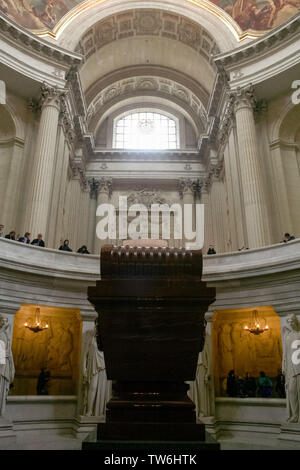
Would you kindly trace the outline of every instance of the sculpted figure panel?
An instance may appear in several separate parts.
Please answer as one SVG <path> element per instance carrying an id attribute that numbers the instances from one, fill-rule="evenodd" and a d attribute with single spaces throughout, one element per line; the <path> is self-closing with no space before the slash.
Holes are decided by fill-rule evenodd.
<path id="1" fill-rule="evenodd" d="M 299 351 L 300 343 L 300 324 L 295 314 L 287 316 L 287 326 L 284 330 L 284 337 L 283 342 L 284 350 L 282 368 L 283 374 L 285 375 L 286 393 L 287 403 L 288 421 L 294 423 L 300 423 L 300 417 L 299 407 L 300 401 L 300 365 L 299 354 L 297 357 L 297 348 Z"/>
<path id="2" fill-rule="evenodd" d="M 10 386 L 14 379 L 15 370 L 12 352 L 11 348 L 11 344 L 8 332 L 9 324 L 7 319 L 0 315 L 0 416 L 3 416 L 5 411 L 6 401 L 9 392 Z"/>
<path id="3" fill-rule="evenodd" d="M 279 318 L 275 313 L 268 315 L 267 320 L 270 329 L 257 336 L 250 333 L 243 328 L 249 321 L 252 313 L 235 313 L 233 309 L 232 314 L 226 313 L 222 318 L 222 312 L 218 313 L 217 319 L 213 321 L 213 347 L 214 369 L 216 395 L 226 395 L 226 384 L 227 376 L 230 370 L 234 370 L 235 374 L 243 378 L 248 374 L 253 377 L 259 378 L 260 371 L 264 371 L 268 377 L 275 378 L 281 366 L 282 358 L 282 348 L 280 324 Z"/>
<path id="4" fill-rule="evenodd" d="M 15 360 L 16 376 L 12 393 L 18 395 L 35 395 L 37 380 L 42 368 L 50 373 L 49 390 L 49 394 L 54 395 L 63 395 L 76 393 L 76 387 L 78 371 L 79 355 L 79 346 L 81 331 L 81 323 L 80 319 L 75 312 L 71 312 L 67 309 L 60 309 L 45 307 L 41 307 L 41 317 L 49 324 L 49 328 L 38 333 L 35 333 L 24 327 L 24 321 L 34 314 L 28 308 L 17 313 L 14 324 L 13 339 L 13 351 Z"/>

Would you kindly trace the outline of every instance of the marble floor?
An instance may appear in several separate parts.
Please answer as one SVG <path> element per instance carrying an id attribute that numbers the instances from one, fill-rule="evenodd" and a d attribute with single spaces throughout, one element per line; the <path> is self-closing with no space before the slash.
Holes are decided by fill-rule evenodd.
<path id="1" fill-rule="evenodd" d="M 71 434 L 59 433 L 51 431 L 18 431 L 15 443 L 4 447 L 0 446 L 1 450 L 81 450 L 81 439 L 75 437 Z M 218 441 L 221 443 L 221 450 L 300 450 L 300 442 L 284 442 L 276 439 L 265 442 L 261 439 L 257 439 L 224 437 Z"/>

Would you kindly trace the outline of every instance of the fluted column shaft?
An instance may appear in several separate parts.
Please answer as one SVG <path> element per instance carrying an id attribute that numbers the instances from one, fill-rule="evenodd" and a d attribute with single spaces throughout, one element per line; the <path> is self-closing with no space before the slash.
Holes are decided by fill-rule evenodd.
<path id="1" fill-rule="evenodd" d="M 193 218 L 192 223 L 193 221 L 193 231 L 195 228 L 195 214 L 194 191 L 194 185 L 193 180 L 192 180 L 188 178 L 182 178 L 179 182 L 179 191 L 181 196 L 182 202 L 182 213 L 184 218 L 184 211 L 185 211 L 184 207 L 187 203 L 188 204 L 193 206 L 192 216 Z M 182 246 L 184 246 L 188 247 L 191 242 L 192 244 L 193 240 L 186 239 L 184 232 L 185 227 L 184 224 L 184 219 L 182 225 L 183 230 L 182 237 Z"/>
<path id="2" fill-rule="evenodd" d="M 206 254 L 210 245 L 216 246 L 215 245 L 214 235 L 213 232 L 212 219 L 210 199 L 209 191 L 208 186 L 207 184 L 204 184 L 201 189 L 201 196 L 200 201 L 202 202 L 200 203 L 204 205 L 204 244 L 203 253 Z"/>
<path id="3" fill-rule="evenodd" d="M 8 178 L 3 212 L 2 216 L 5 223 L 8 227 L 14 227 L 18 232 L 20 225 L 20 200 L 22 188 L 22 180 L 24 168 L 24 142 L 16 139 L 13 149 L 13 154 L 11 158 L 10 168 Z"/>
<path id="4" fill-rule="evenodd" d="M 97 199 L 97 188 L 93 188 L 92 184 L 90 183 L 91 187 L 90 194 L 89 207 L 88 228 L 88 236 L 87 240 L 88 244 L 88 248 L 91 253 L 94 253 L 95 244 L 96 228 L 96 221 Z"/>
<path id="5" fill-rule="evenodd" d="M 40 122 L 32 170 L 32 175 L 31 198 L 29 205 L 28 229 L 34 238 L 39 233 L 43 234 L 47 242 L 47 225 L 50 208 L 55 158 L 56 142 L 58 127 L 58 123 L 60 108 L 60 99 L 59 94 L 56 89 L 50 89 L 43 102 Z"/>
<path id="6" fill-rule="evenodd" d="M 215 241 L 216 245 L 215 248 L 217 253 L 223 253 L 227 251 L 228 235 L 227 229 L 227 225 L 225 219 L 226 215 L 225 202 L 226 204 L 225 186 L 223 182 L 218 179 L 218 177 L 214 176 L 213 179 L 211 191 L 211 200 L 213 212 L 212 213 L 213 230 L 215 235 Z"/>
<path id="7" fill-rule="evenodd" d="M 235 108 L 236 122 L 237 132 L 243 195 L 243 200 L 245 208 L 245 215 L 249 249 L 264 246 L 270 244 L 270 230 L 268 221 L 268 217 L 263 187 L 263 179 L 260 171 L 259 158 L 260 158 L 258 149 L 251 90 L 239 90 L 236 95 Z"/>
<path id="8" fill-rule="evenodd" d="M 97 205 L 97 207 L 102 204 L 106 204 L 109 203 L 112 187 L 112 183 L 111 179 L 106 178 L 102 178 L 102 179 L 98 181 Z M 94 242 L 95 250 L 95 254 L 100 255 L 101 249 L 101 247 L 112 242 L 113 241 L 107 240 L 109 239 L 104 240 L 100 240 L 97 236 L 95 231 L 95 244 Z M 96 217 L 96 211 L 95 213 L 95 219 Z"/>

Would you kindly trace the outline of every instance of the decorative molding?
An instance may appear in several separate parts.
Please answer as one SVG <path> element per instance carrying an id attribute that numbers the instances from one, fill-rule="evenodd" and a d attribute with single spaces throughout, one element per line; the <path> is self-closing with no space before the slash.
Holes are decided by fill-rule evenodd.
<path id="1" fill-rule="evenodd" d="M 145 205 L 148 209 L 151 208 L 152 203 L 153 204 L 168 204 L 167 200 L 161 196 L 159 192 L 158 191 L 154 189 L 150 189 L 142 187 L 138 187 L 136 191 L 132 193 L 130 193 L 127 199 L 127 203 L 128 207 L 134 204 L 141 204 Z"/>
<path id="2" fill-rule="evenodd" d="M 214 57 L 215 63 L 219 70 L 224 70 L 224 67 L 242 62 L 254 56 L 257 56 L 268 51 L 271 47 L 276 46 L 280 43 L 283 44 L 283 40 L 288 40 L 296 33 L 300 30 L 300 15 L 298 14 L 287 22 L 259 38 L 251 42 L 241 46 L 232 51 L 220 54 Z"/>
<path id="3" fill-rule="evenodd" d="M 39 56 L 45 57 L 62 63 L 71 65 L 74 64 L 80 64 L 82 59 L 78 54 L 68 51 L 38 37 L 34 34 L 29 32 L 24 28 L 18 25 L 0 12 L 0 34 L 2 34 L 11 40 L 15 45 L 16 43 L 28 51 L 28 49 L 33 52 L 38 53 Z"/>
<path id="4" fill-rule="evenodd" d="M 78 70 L 78 64 L 71 66 L 69 70 L 66 74 L 67 85 L 73 94 L 76 108 L 76 114 L 85 117 L 87 113 L 87 110 L 85 98 L 82 88 L 81 82 Z"/>
<path id="5" fill-rule="evenodd" d="M 134 64 L 136 65 L 127 66 L 110 72 L 101 77 L 88 88 L 85 92 L 85 95 L 88 105 L 106 88 L 117 82 L 135 77 L 158 77 L 167 81 L 170 80 L 191 91 L 206 109 L 208 105 L 210 93 L 205 89 L 203 85 L 183 71 L 161 65 L 149 64 Z"/>
<path id="6" fill-rule="evenodd" d="M 231 95 L 229 95 L 228 98 L 225 108 L 224 114 L 221 120 L 221 125 L 218 134 L 218 141 L 221 147 L 223 147 L 225 143 L 226 143 L 231 130 L 234 119 L 234 100 L 235 98 Z"/>
<path id="7" fill-rule="evenodd" d="M 96 115 L 103 115 L 104 112 L 117 101 L 120 101 L 126 97 L 149 94 L 150 93 L 158 97 L 165 97 L 169 100 L 173 101 L 185 108 L 192 118 L 199 131 L 205 129 L 207 122 L 207 113 L 204 106 L 198 97 L 186 87 L 172 80 L 161 77 L 145 76 L 132 76 L 131 78 L 127 78 L 116 82 L 103 89 L 93 100 L 88 107 L 87 116 L 87 121 L 89 124 Z"/>
<path id="8" fill-rule="evenodd" d="M 152 9 L 138 9 L 126 11 L 106 17 L 92 26 L 79 41 L 76 51 L 83 55 L 85 61 L 89 59 L 95 52 L 104 46 L 116 40 L 130 37 L 141 36 L 158 36 L 176 40 L 181 42 L 197 51 L 205 59 L 214 67 L 213 55 L 218 53 L 219 50 L 217 45 L 209 33 L 197 23 L 186 17 L 174 13 L 170 13 L 164 10 Z"/>

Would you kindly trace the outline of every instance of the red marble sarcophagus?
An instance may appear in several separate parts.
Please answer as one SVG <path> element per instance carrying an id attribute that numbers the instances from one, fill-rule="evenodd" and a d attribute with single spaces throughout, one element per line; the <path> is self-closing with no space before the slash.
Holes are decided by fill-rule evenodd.
<path id="1" fill-rule="evenodd" d="M 205 339 L 205 315 L 209 306 L 215 299 L 215 289 L 206 287 L 205 283 L 201 281 L 202 271 L 202 251 L 158 247 L 106 246 L 101 249 L 101 277 L 96 286 L 88 288 L 88 298 L 99 314 L 99 334 L 101 347 L 104 352 L 108 379 L 115 381 L 113 397 L 107 404 L 106 423 L 98 426 L 98 437 L 102 440 L 205 440 L 204 424 L 196 424 L 195 407 L 187 395 L 188 386 L 184 382 L 195 380 L 198 354 L 202 351 Z"/>

